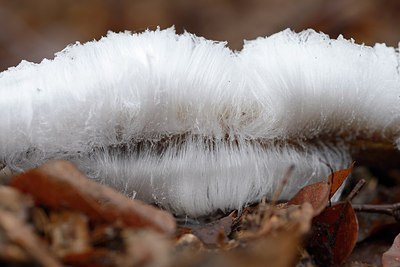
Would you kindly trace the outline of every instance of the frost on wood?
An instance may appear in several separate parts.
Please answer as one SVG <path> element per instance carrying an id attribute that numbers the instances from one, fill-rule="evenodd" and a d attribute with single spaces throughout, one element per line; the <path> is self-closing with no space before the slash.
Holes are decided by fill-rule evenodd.
<path id="1" fill-rule="evenodd" d="M 381 44 L 370 47 L 355 44 L 341 37 L 334 39 L 311 30 L 298 33 L 287 30 L 268 37 L 246 42 L 242 51 L 233 53 L 224 43 L 211 41 L 186 33 L 178 36 L 173 29 L 136 33 L 110 33 L 101 40 L 67 47 L 52 60 L 44 60 L 39 64 L 24 62 L 0 74 L 0 160 L 16 171 L 34 167 L 49 159 L 69 159 L 91 177 L 114 186 L 126 194 L 150 202 L 155 202 L 176 213 L 197 216 L 220 209 L 225 210 L 239 208 L 264 196 L 270 196 L 290 166 L 295 165 L 294 172 L 281 197 L 288 198 L 305 185 L 326 178 L 330 172 L 329 165 L 335 170 L 348 166 L 351 161 L 349 154 L 349 142 L 358 139 L 371 139 L 400 144 L 399 134 L 400 110 L 399 54 L 395 49 Z"/>

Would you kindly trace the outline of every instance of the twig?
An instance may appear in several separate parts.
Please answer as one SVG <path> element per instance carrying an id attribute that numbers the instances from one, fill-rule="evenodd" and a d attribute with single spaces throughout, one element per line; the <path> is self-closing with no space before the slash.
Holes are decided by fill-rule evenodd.
<path id="1" fill-rule="evenodd" d="M 283 178 L 281 179 L 279 184 L 275 191 L 273 196 L 272 199 L 271 203 L 272 205 L 276 204 L 276 203 L 285 187 L 289 179 L 292 175 L 294 169 L 294 165 L 291 165 L 288 169 Z"/>
<path id="2" fill-rule="evenodd" d="M 371 204 L 354 204 L 352 205 L 355 211 L 359 212 L 376 213 L 389 215 L 393 216 L 396 220 L 396 221 L 400 221 L 400 203 L 396 203 L 392 204 L 375 205 Z"/>
<path id="3" fill-rule="evenodd" d="M 361 179 L 352 190 L 347 197 L 346 200 L 350 202 L 354 199 L 355 196 L 359 193 L 361 189 L 365 184 L 366 183 L 365 179 Z"/>

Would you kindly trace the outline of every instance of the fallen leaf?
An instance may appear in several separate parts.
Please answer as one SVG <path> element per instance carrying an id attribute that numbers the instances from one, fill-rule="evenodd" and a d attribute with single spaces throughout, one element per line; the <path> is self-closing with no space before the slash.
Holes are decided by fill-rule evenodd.
<path id="1" fill-rule="evenodd" d="M 161 232 L 168 233 L 173 233 L 176 228 L 175 220 L 171 214 L 146 204 L 140 201 L 130 199 L 107 186 L 95 182 L 89 179 L 79 172 L 73 164 L 66 161 L 50 161 L 40 167 L 14 177 L 9 184 L 19 190 L 32 196 L 38 204 L 42 204 L 53 209 L 69 209 L 81 212 L 88 216 L 91 220 L 99 222 L 114 222 L 120 220 L 126 225 L 132 227 L 149 227 Z"/>
<path id="2" fill-rule="evenodd" d="M 329 202 L 329 200 L 337 191 L 346 179 L 350 174 L 353 168 L 354 162 L 349 168 L 337 171 L 333 173 L 328 177 L 328 181 L 323 181 L 308 185 L 302 188 L 287 204 L 292 205 L 298 205 L 307 202 L 311 204 L 314 210 L 314 216 L 316 216 L 322 212 L 325 209 Z"/>
<path id="3" fill-rule="evenodd" d="M 355 246 L 357 241 L 358 223 L 354 209 L 352 207 L 350 202 L 342 202 L 326 208 L 322 213 L 313 219 L 312 235 L 309 241 L 308 246 L 309 252 L 313 254 L 315 261 L 321 266 L 326 266 L 337 265 L 343 262 L 351 253 Z"/>
<path id="4" fill-rule="evenodd" d="M 325 208 L 328 204 L 331 190 L 330 186 L 326 181 L 322 181 L 304 187 L 287 203 L 290 205 L 299 205 L 307 202 L 311 204 L 314 210 L 314 216 L 320 214 Z"/>
<path id="5" fill-rule="evenodd" d="M 385 267 L 396 267 L 400 266 L 400 234 L 396 236 L 392 245 L 389 250 L 384 253 L 382 257 L 382 266 Z"/>
<path id="6" fill-rule="evenodd" d="M 191 227 L 192 231 L 192 233 L 198 237 L 204 244 L 209 245 L 217 245 L 218 243 L 218 235 L 222 232 L 224 236 L 225 239 L 230 234 L 233 222 L 235 218 L 233 216 L 234 213 L 231 213 L 231 214 L 218 220 L 204 225 L 198 226 L 193 226 Z"/>
<path id="7" fill-rule="evenodd" d="M 329 176 L 328 181 L 331 185 L 330 193 L 330 197 L 334 196 L 335 194 L 342 185 L 346 179 L 351 173 L 353 169 L 354 165 L 354 161 L 351 166 L 349 168 L 345 169 L 339 170 L 333 173 Z"/>

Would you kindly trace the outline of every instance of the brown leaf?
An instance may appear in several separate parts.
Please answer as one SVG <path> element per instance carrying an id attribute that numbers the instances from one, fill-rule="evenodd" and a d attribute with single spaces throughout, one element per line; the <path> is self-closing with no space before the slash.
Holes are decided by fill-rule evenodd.
<path id="1" fill-rule="evenodd" d="M 46 266 L 53 267 L 62 266 L 48 251 L 42 242 L 33 232 L 29 226 L 25 224 L 22 220 L 18 219 L 13 213 L 6 211 L 0 210 L 0 227 L 4 230 L 5 234 L 10 241 L 11 242 L 17 245 L 33 259 L 42 266 Z"/>
<path id="2" fill-rule="evenodd" d="M 389 250 L 384 253 L 382 257 L 382 266 L 385 267 L 395 267 L 400 266 L 400 234 L 396 236 L 392 245 Z"/>
<path id="3" fill-rule="evenodd" d="M 328 204 L 330 195 L 330 187 L 328 183 L 324 181 L 318 182 L 304 187 L 287 203 L 290 205 L 299 205 L 307 202 L 311 204 L 314 210 L 314 216 L 320 214 L 325 208 Z"/>
<path id="4" fill-rule="evenodd" d="M 328 205 L 330 197 L 332 197 L 350 174 L 353 168 L 354 162 L 349 168 L 341 170 L 335 172 L 330 175 L 327 182 L 325 181 L 318 182 L 304 187 L 287 203 L 290 205 L 298 205 L 307 202 L 311 204 L 314 209 L 314 216 L 320 214 L 325 208 Z"/>
<path id="5" fill-rule="evenodd" d="M 126 225 L 132 227 L 150 227 L 158 231 L 166 233 L 174 233 L 176 226 L 175 219 L 168 213 L 136 200 L 132 200 L 106 186 L 95 182 L 89 179 L 79 172 L 74 165 L 66 161 L 51 161 L 38 168 L 19 175 L 13 178 L 10 185 L 22 191 L 31 195 L 37 203 L 41 204 L 54 209 L 69 209 L 78 211 L 84 213 L 92 220 L 98 222 L 114 222 L 120 220 Z"/>
<path id="6" fill-rule="evenodd" d="M 350 202 L 342 202 L 344 203 L 339 203 L 325 209 L 321 214 L 314 218 L 312 236 L 309 243 L 309 252 L 313 254 L 316 261 L 319 265 L 324 266 L 336 265 L 342 263 L 351 253 L 357 241 L 358 225 L 357 218 L 354 210 L 352 207 Z"/>
<path id="7" fill-rule="evenodd" d="M 330 195 L 332 197 L 342 185 L 346 179 L 351 173 L 353 169 L 354 165 L 354 161 L 351 166 L 349 168 L 345 169 L 339 170 L 331 174 L 328 179 L 329 183 L 331 184 Z"/>
<path id="8" fill-rule="evenodd" d="M 216 221 L 200 226 L 196 226 L 192 227 L 192 233 L 198 237 L 204 244 L 209 245 L 217 245 L 218 243 L 218 237 L 219 233 L 223 233 L 225 238 L 230 234 L 232 226 L 234 219 L 233 214 L 235 213 L 231 213 L 231 214 Z"/>

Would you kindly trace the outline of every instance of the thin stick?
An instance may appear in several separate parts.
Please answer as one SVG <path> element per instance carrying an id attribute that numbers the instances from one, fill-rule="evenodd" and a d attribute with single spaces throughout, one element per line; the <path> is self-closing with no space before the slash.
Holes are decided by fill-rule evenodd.
<path id="1" fill-rule="evenodd" d="M 281 179 L 279 184 L 275 191 L 273 196 L 271 202 L 272 205 L 276 204 L 276 203 L 285 187 L 290 177 L 291 177 L 294 170 L 294 165 L 291 165 L 288 169 L 286 173 L 282 179 Z"/>
<path id="2" fill-rule="evenodd" d="M 354 198 L 360 191 L 363 186 L 364 186 L 366 182 L 365 179 L 361 179 L 352 190 L 347 197 L 346 200 L 351 202 Z"/>
<path id="3" fill-rule="evenodd" d="M 352 205 L 355 211 L 360 212 L 374 213 L 385 214 L 393 216 L 397 220 L 399 220 L 398 215 L 400 211 L 400 203 L 395 203 L 393 204 L 376 205 L 370 204 L 354 204 Z"/>

